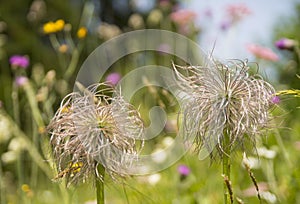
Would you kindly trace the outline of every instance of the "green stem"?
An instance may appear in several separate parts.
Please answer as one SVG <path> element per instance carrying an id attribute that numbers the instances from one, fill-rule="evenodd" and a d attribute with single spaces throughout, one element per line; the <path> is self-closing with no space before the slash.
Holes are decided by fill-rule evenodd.
<path id="1" fill-rule="evenodd" d="M 34 162 L 32 162 L 31 165 L 30 186 L 35 188 L 37 186 L 38 176 L 38 167 L 36 163 Z M 38 149 L 38 133 L 36 127 L 35 123 L 34 125 L 34 121 L 32 118 L 33 122 L 32 121 L 33 129 L 33 139 L 32 141 L 33 145 L 37 147 Z"/>
<path id="2" fill-rule="evenodd" d="M 232 203 L 231 199 L 231 195 L 232 197 L 230 190 L 231 192 L 230 179 L 230 155 L 231 151 L 230 142 L 230 138 L 228 134 L 226 133 L 224 133 L 224 137 L 223 144 L 222 149 L 223 147 L 223 155 L 222 160 L 223 166 L 223 170 L 224 184 L 223 188 L 224 194 L 224 204 Z"/>
<path id="3" fill-rule="evenodd" d="M 299 61 L 300 59 L 300 51 L 299 46 L 295 46 L 295 51 L 297 55 L 298 59 Z M 299 73 L 299 71 L 296 72 Z"/>
<path id="4" fill-rule="evenodd" d="M 13 83 L 12 94 L 13 110 L 13 115 L 14 113 L 13 117 L 17 124 L 20 125 L 20 119 L 19 104 L 18 89 L 16 85 L 14 84 L 16 83 Z"/>
<path id="5" fill-rule="evenodd" d="M 80 54 L 83 48 L 83 44 L 79 43 L 79 44 L 77 48 L 74 48 L 72 55 L 71 60 L 67 68 L 64 76 L 65 80 L 67 80 L 67 82 L 75 71 L 79 60 Z"/>
<path id="6" fill-rule="evenodd" d="M 289 157 L 289 155 L 285 147 L 279 131 L 279 130 L 275 128 L 274 132 L 275 138 L 280 149 L 283 154 L 283 156 L 287 164 L 290 169 L 292 168 L 292 163 Z M 274 127 L 276 127 L 275 125 Z"/>
<path id="7" fill-rule="evenodd" d="M 23 177 L 24 170 L 23 159 L 23 155 L 22 151 L 23 153 L 22 149 L 21 152 L 19 152 L 17 163 L 17 167 L 18 183 L 18 190 L 20 197 L 20 201 L 23 203 L 25 199 L 24 196 L 24 192 L 20 189 L 22 189 L 22 185 L 26 182 L 24 182 L 24 175 Z"/>
<path id="8" fill-rule="evenodd" d="M 61 67 L 61 68 L 65 69 L 66 65 L 66 61 L 65 57 L 59 50 L 59 48 L 61 45 L 56 36 L 56 34 L 50 34 L 49 37 L 51 44 L 55 51 L 56 51 L 59 62 L 59 64 Z"/>
<path id="9" fill-rule="evenodd" d="M 38 125 L 39 131 L 44 132 L 45 125 L 43 120 L 42 115 L 38 106 L 38 104 L 36 100 L 35 101 L 36 96 L 35 91 L 34 91 L 32 86 L 31 86 L 30 82 L 29 82 L 24 85 L 24 88 L 27 98 L 28 101 L 32 111 L 33 117 L 37 125 Z"/>
<path id="10" fill-rule="evenodd" d="M 2 203 L 6 203 L 6 196 L 5 187 L 4 189 L 5 184 L 2 180 L 4 177 L 3 172 L 1 159 L 0 161 L 0 179 L 1 177 L 0 184 L 0 202 Z"/>
<path id="11" fill-rule="evenodd" d="M 97 204 L 104 204 L 104 180 L 105 168 L 100 164 L 98 164 L 97 171 L 98 169 L 98 173 L 103 177 L 101 179 L 97 178 L 95 178 L 96 180 L 96 190 L 97 200 Z"/>
<path id="12" fill-rule="evenodd" d="M 38 106 L 38 104 L 36 100 L 35 101 L 36 96 L 35 92 L 33 88 L 30 83 L 31 82 L 29 82 L 24 85 L 24 89 L 30 106 L 33 117 L 34 123 L 35 121 L 38 127 L 38 132 L 34 129 L 33 134 L 32 140 L 32 144 L 36 147 L 37 151 L 39 150 L 39 141 L 38 134 L 44 134 L 45 132 L 45 126 L 42 115 Z M 36 163 L 34 161 L 31 166 L 31 185 L 34 187 L 37 182 L 38 172 L 38 168 Z M 34 127 L 32 127 L 35 128 L 35 124 Z"/>

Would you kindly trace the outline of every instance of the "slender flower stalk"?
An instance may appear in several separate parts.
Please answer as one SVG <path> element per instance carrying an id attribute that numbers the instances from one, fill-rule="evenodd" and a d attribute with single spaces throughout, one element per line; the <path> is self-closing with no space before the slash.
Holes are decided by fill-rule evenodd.
<path id="1" fill-rule="evenodd" d="M 79 88 L 84 92 L 74 92 L 65 97 L 60 107 L 48 127 L 51 134 L 51 143 L 57 167 L 58 173 L 55 179 L 66 178 L 67 182 L 67 186 L 80 182 L 84 182 L 91 177 L 96 177 L 96 183 L 98 203 L 102 203 L 103 197 L 104 172 L 108 173 L 113 179 L 117 176 L 126 176 L 126 168 L 130 168 L 131 163 L 137 157 L 137 149 L 134 138 L 138 138 L 143 132 L 143 123 L 137 111 L 120 96 L 111 97 L 106 94 L 116 93 L 111 86 L 104 84 L 97 84 L 85 89 L 80 84 Z"/>
<path id="2" fill-rule="evenodd" d="M 295 89 L 291 89 L 289 90 L 283 90 L 279 91 L 276 93 L 277 97 L 281 95 L 288 95 L 296 97 L 300 97 L 300 90 Z"/>
<path id="3" fill-rule="evenodd" d="M 183 67 L 174 65 L 175 75 L 183 96 L 182 114 L 183 116 L 182 125 L 185 138 L 196 135 L 196 143 L 199 154 L 199 158 L 203 158 L 203 152 L 212 157 L 215 148 L 223 163 L 224 191 L 224 203 L 232 203 L 232 193 L 230 179 L 230 156 L 233 150 L 240 144 L 244 149 L 246 143 L 251 143 L 255 148 L 255 136 L 262 135 L 262 129 L 268 127 L 270 119 L 269 110 L 273 104 L 272 99 L 275 95 L 275 89 L 258 75 L 251 76 L 248 72 L 249 68 L 246 62 L 237 60 L 231 61 L 226 65 L 220 62 L 213 61 L 202 66 L 189 66 Z M 183 76 L 181 70 L 188 74 Z"/>
<path id="4" fill-rule="evenodd" d="M 97 203 L 100 204 L 104 204 L 105 200 L 104 199 L 105 195 L 104 197 L 104 180 L 102 180 L 98 179 L 97 181 L 96 179 L 96 189 Z M 105 169 L 100 163 L 97 168 L 97 172 L 98 171 L 100 175 L 104 176 L 105 172 Z"/>

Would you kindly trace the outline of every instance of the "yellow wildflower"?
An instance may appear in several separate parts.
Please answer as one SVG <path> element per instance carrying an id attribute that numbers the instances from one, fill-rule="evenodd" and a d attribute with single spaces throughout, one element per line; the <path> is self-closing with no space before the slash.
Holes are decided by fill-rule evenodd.
<path id="1" fill-rule="evenodd" d="M 29 186 L 30 185 L 24 184 L 21 186 L 22 191 L 25 192 L 27 197 L 32 198 L 34 196 L 33 192 Z"/>
<path id="2" fill-rule="evenodd" d="M 29 193 L 30 189 L 29 185 L 25 184 L 24 183 L 21 187 L 22 191 L 27 193 L 28 191 Z"/>
<path id="3" fill-rule="evenodd" d="M 64 20 L 60 19 L 55 22 L 55 27 L 57 32 L 63 30 L 65 24 Z"/>
<path id="4" fill-rule="evenodd" d="M 45 24 L 44 23 L 43 29 L 44 33 L 48 34 L 51 33 L 55 32 L 54 29 L 55 25 L 54 27 L 54 22 L 49 22 Z"/>
<path id="5" fill-rule="evenodd" d="M 45 133 L 46 129 L 44 126 L 42 126 L 38 128 L 38 132 L 41 134 Z"/>
<path id="6" fill-rule="evenodd" d="M 78 31 L 77 32 L 77 37 L 80 39 L 82 39 L 86 37 L 87 33 L 87 29 L 84 27 L 80 27 Z"/>
<path id="7" fill-rule="evenodd" d="M 64 27 L 65 23 L 64 20 L 60 19 L 54 22 L 51 21 L 45 24 L 44 23 L 43 30 L 46 35 L 47 34 L 53 33 L 61 31 Z"/>

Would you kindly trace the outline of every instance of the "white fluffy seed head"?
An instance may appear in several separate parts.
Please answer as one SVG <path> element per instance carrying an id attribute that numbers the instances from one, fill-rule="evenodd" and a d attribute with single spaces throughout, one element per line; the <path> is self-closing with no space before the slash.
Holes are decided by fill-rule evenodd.
<path id="1" fill-rule="evenodd" d="M 273 87 L 259 76 L 249 74 L 249 68 L 246 62 L 236 60 L 230 62 L 226 65 L 222 63 L 214 61 L 212 63 L 202 66 L 180 66 L 174 65 L 175 76 L 179 87 L 185 92 L 183 102 L 181 113 L 183 114 L 183 120 L 182 124 L 183 130 L 183 134 L 187 137 L 196 135 L 197 150 L 199 151 L 202 147 L 206 148 L 210 153 L 216 147 L 222 154 L 222 142 L 225 134 L 229 135 L 230 141 L 230 146 L 235 146 L 239 144 L 244 145 L 246 140 L 250 140 L 254 145 L 255 139 L 255 135 L 260 135 L 263 128 L 267 127 L 270 119 L 269 110 L 272 104 L 270 99 L 275 95 L 275 91 Z"/>
<path id="2" fill-rule="evenodd" d="M 67 183 L 70 184 L 85 181 L 92 174 L 97 176 L 102 180 L 101 176 L 97 172 L 97 166 L 100 164 L 104 166 L 107 173 L 113 177 L 117 176 L 126 176 L 126 168 L 130 168 L 131 160 L 136 159 L 137 151 L 135 140 L 143 132 L 144 126 L 139 114 L 136 110 L 119 95 L 113 97 L 107 96 L 115 93 L 113 89 L 103 84 L 97 84 L 84 89 L 83 93 L 74 92 L 65 97 L 59 109 L 50 123 L 48 127 L 51 137 L 51 143 L 58 172 L 57 178 L 67 178 Z"/>

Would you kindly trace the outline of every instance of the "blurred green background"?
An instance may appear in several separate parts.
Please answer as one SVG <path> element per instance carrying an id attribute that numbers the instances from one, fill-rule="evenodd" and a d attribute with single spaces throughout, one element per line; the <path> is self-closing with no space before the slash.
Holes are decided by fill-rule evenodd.
<path id="1" fill-rule="evenodd" d="M 56 175 L 51 152 L 49 137 L 46 128 L 64 96 L 72 91 L 76 75 L 81 65 L 91 52 L 104 42 L 118 35 L 135 30 L 152 28 L 168 30 L 182 34 L 197 42 L 204 37 L 216 11 L 202 8 L 197 11 L 187 8 L 192 0 L 181 1 L 171 0 L 68 0 L 57 1 L 51 0 L 16 0 L 14 1 L 1 1 L 0 6 L 0 174 L 0 203 L 95 203 L 95 189 L 93 180 L 66 189 L 64 181 L 56 182 L 51 181 Z M 172 166 L 153 175 L 137 176 L 116 182 L 107 177 L 105 188 L 106 203 L 222 203 L 223 179 L 221 175 L 221 162 L 208 159 L 200 161 L 192 150 Z M 300 203 L 300 104 L 299 98 L 291 96 L 281 96 L 281 101 L 272 111 L 277 129 L 266 132 L 266 136 L 257 139 L 257 148 L 248 154 L 252 168 L 260 189 L 263 203 Z M 285 17 L 280 18 L 271 30 L 268 42 L 255 42 L 272 49 L 279 58 L 272 61 L 254 53 L 249 53 L 259 65 L 259 70 L 264 73 L 264 67 L 268 67 L 277 76 L 269 79 L 277 90 L 300 89 L 299 47 L 300 35 L 300 4 L 295 3 L 294 11 L 287 11 Z M 157 138 L 146 142 L 144 152 L 153 152 L 166 148 L 176 135 L 176 115 L 178 107 L 170 93 L 155 87 L 143 88 L 136 94 L 132 103 L 139 108 L 145 123 L 149 123 L 148 110 L 155 105 L 163 107 L 170 116 L 164 130 Z M 136 67 L 148 64 L 153 64 L 171 67 L 171 62 L 183 63 L 174 56 L 157 52 L 137 53 L 125 57 L 114 64 L 104 76 L 117 72 L 121 77 Z M 242 150 L 237 149 L 232 160 L 232 183 L 234 195 L 247 203 L 259 203 L 254 186 L 242 163 Z M 228 1 L 222 12 L 226 13 L 226 21 L 220 22 L 219 33 L 226 36 L 232 30 L 244 23 L 244 19 L 251 18 L 255 11 L 247 12 L 247 4 L 235 1 Z M 9 59 L 15 55 L 25 56 L 30 62 L 27 68 L 14 67 Z M 279 50 L 274 43 L 281 38 L 290 38 L 294 43 L 291 49 Z M 50 32 L 45 31 L 45 25 L 51 21 L 55 22 L 61 18 L 64 22 L 63 28 Z M 191 171 L 185 177 L 177 170 L 180 165 L 186 165 Z M 31 82 L 26 87 L 16 79 L 23 75 Z M 80 28 L 86 29 L 87 33 L 78 33 Z M 162 44 L 161 50 L 169 49 Z M 242 31 L 239 35 L 245 35 Z M 242 49 L 247 50 L 246 46 Z"/>

